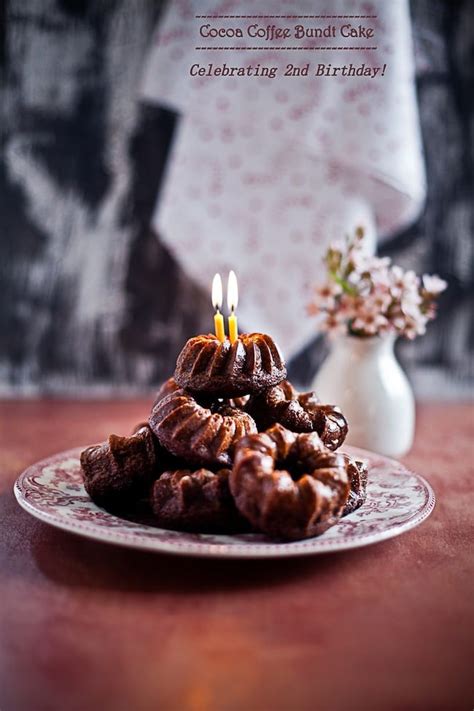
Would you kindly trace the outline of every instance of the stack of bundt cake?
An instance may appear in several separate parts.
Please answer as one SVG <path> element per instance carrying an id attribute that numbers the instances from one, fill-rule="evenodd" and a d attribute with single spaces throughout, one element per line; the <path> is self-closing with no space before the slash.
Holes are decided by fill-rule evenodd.
<path id="1" fill-rule="evenodd" d="M 318 535 L 365 501 L 367 471 L 363 463 L 335 450 L 343 443 L 348 429 L 346 419 L 337 407 L 320 403 L 314 392 L 299 394 L 286 379 L 286 366 L 279 348 L 268 334 L 241 334 L 233 343 L 226 339 L 223 343 L 214 335 L 202 335 L 189 340 L 178 357 L 175 373 L 159 390 L 147 423 L 139 425 L 130 437 L 110 436 L 108 442 L 88 448 L 80 455 L 85 487 L 91 498 L 99 505 L 116 512 L 132 509 L 138 505 L 147 509 L 156 525 L 169 528 L 206 532 L 259 531 L 280 540 L 294 540 Z"/>

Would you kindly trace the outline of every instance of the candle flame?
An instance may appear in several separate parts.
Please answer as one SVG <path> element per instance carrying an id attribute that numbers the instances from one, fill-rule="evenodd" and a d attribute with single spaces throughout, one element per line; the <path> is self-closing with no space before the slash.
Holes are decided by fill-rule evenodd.
<path id="1" fill-rule="evenodd" d="M 227 303 L 229 310 L 234 311 L 236 310 L 238 303 L 238 285 L 237 278 L 235 272 L 231 270 L 228 277 L 227 299 Z"/>
<path id="2" fill-rule="evenodd" d="M 212 302 L 213 306 L 216 310 L 220 310 L 222 306 L 223 298 L 223 293 L 222 280 L 220 274 L 216 273 L 214 276 L 212 284 Z"/>

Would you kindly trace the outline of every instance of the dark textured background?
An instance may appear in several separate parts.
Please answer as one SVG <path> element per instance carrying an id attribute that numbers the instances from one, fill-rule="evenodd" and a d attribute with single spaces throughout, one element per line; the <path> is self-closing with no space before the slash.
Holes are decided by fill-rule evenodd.
<path id="1" fill-rule="evenodd" d="M 7 0 L 1 4 L 0 37 L 1 84 L 0 233 L 0 387 L 3 394 L 128 392 L 147 389 L 169 375 L 184 338 L 209 328 L 209 297 L 190 282 L 148 227 L 177 118 L 168 111 L 136 102 L 137 83 L 150 37 L 164 4 L 150 0 Z M 465 394 L 473 374 L 469 354 L 473 339 L 469 297 L 472 293 L 473 196 L 474 4 L 469 0 L 413 0 L 412 8 L 417 70 L 417 84 L 428 177 L 428 197 L 425 210 L 417 223 L 385 244 L 383 252 L 419 271 L 436 272 L 449 281 L 449 290 L 443 295 L 440 314 L 426 337 L 400 346 L 400 354 L 420 394 L 438 397 Z M 319 338 L 291 363 L 290 373 L 299 383 L 309 382 L 324 354 L 324 343 Z"/>

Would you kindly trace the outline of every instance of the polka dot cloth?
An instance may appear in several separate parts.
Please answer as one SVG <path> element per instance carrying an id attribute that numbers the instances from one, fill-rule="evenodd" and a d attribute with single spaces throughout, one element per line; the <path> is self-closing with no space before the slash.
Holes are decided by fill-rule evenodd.
<path id="1" fill-rule="evenodd" d="M 272 0 L 266 12 L 273 15 L 371 15 L 371 19 L 304 18 L 204 19 L 195 15 L 264 15 L 265 11 L 250 0 L 201 1 L 173 0 L 156 36 L 145 69 L 142 91 L 144 99 L 174 108 L 181 114 L 172 150 L 164 188 L 155 212 L 154 224 L 189 276 L 209 290 L 214 272 L 234 269 L 238 275 L 241 297 L 238 314 L 242 327 L 272 333 L 288 357 L 297 352 L 314 333 L 314 323 L 304 315 L 312 284 L 322 277 L 322 255 L 329 241 L 340 238 L 358 224 L 366 226 L 369 239 L 382 238 L 416 218 L 424 199 L 425 187 L 414 83 L 408 2 L 333 0 L 329 2 Z M 199 26 L 209 23 L 214 27 L 246 27 L 250 24 L 315 27 L 348 24 L 375 27 L 374 39 L 286 39 L 268 43 L 260 39 L 202 39 Z M 222 67 L 278 67 L 278 77 L 189 76 L 191 65 Z M 384 77 L 312 77 L 318 64 L 386 67 Z M 289 62 L 301 69 L 309 63 L 309 76 L 282 76 Z M 347 46 L 366 47 L 370 45 L 378 50 L 310 50 L 311 46 Z M 197 46 L 263 47 L 267 50 L 195 50 Z M 267 47 L 306 46 L 302 51 L 270 51 Z M 211 304 L 208 321 L 212 327 Z"/>

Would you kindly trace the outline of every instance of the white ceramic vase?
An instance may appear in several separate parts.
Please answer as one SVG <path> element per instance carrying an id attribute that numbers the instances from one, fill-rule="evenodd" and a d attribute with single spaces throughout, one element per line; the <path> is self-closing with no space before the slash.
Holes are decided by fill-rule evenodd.
<path id="1" fill-rule="evenodd" d="M 340 406 L 349 423 L 349 430 L 346 443 L 390 456 L 401 456 L 409 450 L 413 442 L 415 418 L 415 403 L 412 387 L 394 355 L 394 335 L 363 338 L 352 336 L 342 336 L 334 341 L 331 352 L 320 368 L 313 383 L 313 388 L 320 399 L 324 402 Z"/>

